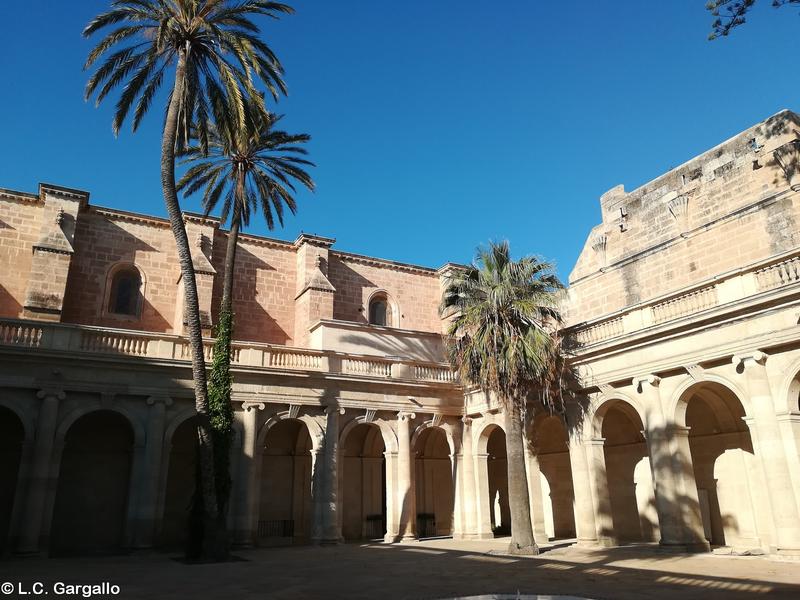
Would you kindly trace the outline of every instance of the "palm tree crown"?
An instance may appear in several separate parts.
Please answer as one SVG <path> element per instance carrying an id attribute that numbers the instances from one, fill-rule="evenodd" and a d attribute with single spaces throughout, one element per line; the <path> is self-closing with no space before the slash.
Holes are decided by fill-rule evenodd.
<path id="1" fill-rule="evenodd" d="M 245 119 L 245 100 L 261 98 L 254 85 L 254 74 L 274 97 L 286 92 L 281 64 L 270 48 L 258 38 L 259 28 L 251 21 L 252 16 L 261 15 L 276 18 L 282 13 L 292 13 L 293 9 L 285 4 L 260 0 L 243 0 L 234 3 L 227 0 L 118 0 L 112 3 L 112 9 L 94 18 L 83 31 L 85 38 L 115 25 L 88 55 L 84 68 L 88 69 L 104 56 L 104 60 L 88 81 L 85 92 L 86 99 L 95 94 L 98 105 L 115 88 L 122 86 L 112 125 L 116 135 L 135 103 L 132 127 L 136 130 L 164 79 L 165 71 L 180 64 L 185 70 L 182 84 L 170 92 L 180 95 L 180 111 L 176 141 L 179 147 L 188 137 L 190 127 L 195 124 L 199 142 L 205 147 L 209 117 L 218 123 L 231 122 L 243 127 Z M 263 101 L 255 104 L 264 113 Z"/>
<path id="2" fill-rule="evenodd" d="M 522 401 L 529 390 L 550 368 L 550 358 L 553 352 L 555 326 L 561 322 L 558 301 L 563 286 L 552 272 L 552 266 L 533 257 L 524 257 L 517 261 L 512 260 L 508 242 L 500 242 L 478 250 L 475 263 L 465 270 L 457 270 L 447 281 L 442 300 L 441 313 L 452 318 L 448 330 L 450 358 L 464 385 L 479 385 L 485 392 L 495 392 L 505 402 Z"/>
<path id="3" fill-rule="evenodd" d="M 233 130 L 208 124 L 208 146 L 206 151 L 199 145 L 188 146 L 181 154 L 184 164 L 192 164 L 176 186 L 187 196 L 204 189 L 202 203 L 206 216 L 222 202 L 220 217 L 223 223 L 230 217 L 238 225 L 248 226 L 252 211 L 261 211 L 270 230 L 274 228 L 276 219 L 283 226 L 284 205 L 294 214 L 296 209 L 294 180 L 313 191 L 315 182 L 304 168 L 315 164 L 305 158 L 307 150 L 300 146 L 310 140 L 309 134 L 291 134 L 275 128 L 275 124 L 281 119 L 281 115 L 269 115 L 266 119 L 254 112 L 248 112 L 248 127 Z"/>

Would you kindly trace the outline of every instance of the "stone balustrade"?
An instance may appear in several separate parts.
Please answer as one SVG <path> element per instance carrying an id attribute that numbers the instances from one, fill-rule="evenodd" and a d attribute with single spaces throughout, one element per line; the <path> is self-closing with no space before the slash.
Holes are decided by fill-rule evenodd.
<path id="1" fill-rule="evenodd" d="M 12 348 L 37 352 L 61 352 L 113 356 L 122 359 L 145 359 L 187 362 L 191 360 L 191 348 L 186 337 L 173 335 L 126 330 L 3 318 L 0 322 L 0 351 Z M 233 342 L 231 350 L 232 365 L 287 371 L 309 371 L 371 378 L 411 380 L 435 383 L 455 383 L 455 377 L 447 364 L 418 361 L 397 357 L 383 357 L 255 343 Z M 214 340 L 206 338 L 202 344 L 207 363 L 213 358 Z"/>
<path id="2" fill-rule="evenodd" d="M 722 311 L 740 301 L 756 301 L 759 295 L 800 283 L 800 253 L 793 253 L 751 265 L 745 268 L 733 271 L 665 296 L 658 297 L 609 316 L 586 323 L 575 325 L 570 328 L 580 345 L 584 347 L 605 342 L 644 330 L 650 327 L 664 325 L 682 318 L 689 317 L 714 309 Z"/>

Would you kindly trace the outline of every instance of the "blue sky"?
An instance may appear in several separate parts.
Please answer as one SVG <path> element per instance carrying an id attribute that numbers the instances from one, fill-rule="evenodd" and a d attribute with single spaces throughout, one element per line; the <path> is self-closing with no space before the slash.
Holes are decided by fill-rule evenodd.
<path id="1" fill-rule="evenodd" d="M 516 254 L 538 254 L 556 262 L 560 275 L 566 279 L 591 227 L 599 221 L 599 195 L 620 182 L 632 189 L 783 108 L 800 109 L 796 62 L 800 21 L 796 7 L 773 9 L 763 0 L 746 25 L 727 39 L 707 42 L 711 20 L 701 0 L 622 0 L 565 2 L 436 0 L 414 2 L 292 0 L 297 15 L 264 23 L 264 36 L 286 65 L 290 95 L 276 106 L 288 130 L 311 133 L 316 193 L 299 193 L 300 212 L 281 230 L 268 233 L 262 222 L 254 222 L 249 231 L 292 240 L 301 231 L 336 237 L 338 249 L 436 267 L 448 261 L 468 262 L 478 244 L 494 239 L 509 239 Z M 127 127 L 117 140 L 111 133 L 111 102 L 98 109 L 83 100 L 83 62 L 91 44 L 79 36 L 84 25 L 110 3 L 101 0 L 31 1 L 4 4 L 5 33 L 0 39 L 0 70 L 4 83 L 0 101 L 0 187 L 34 192 L 40 180 L 88 190 L 94 204 L 159 215 L 165 214 L 159 183 L 159 145 L 163 100 L 135 135 Z M 183 207 L 198 211 L 198 202 L 189 198 Z"/>

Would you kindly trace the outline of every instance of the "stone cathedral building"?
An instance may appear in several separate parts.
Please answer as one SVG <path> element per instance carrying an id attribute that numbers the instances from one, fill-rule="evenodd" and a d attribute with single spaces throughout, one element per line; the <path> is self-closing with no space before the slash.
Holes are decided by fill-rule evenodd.
<path id="1" fill-rule="evenodd" d="M 646 542 L 699 551 L 718 546 L 800 554 L 800 117 L 785 110 L 633 191 L 618 186 L 600 197 L 601 221 L 590 233 L 569 279 L 568 325 L 581 344 L 574 359 L 582 377 L 582 403 L 570 406 L 566 418 L 535 412 L 527 426 L 530 445 L 527 461 L 532 514 L 538 540 L 574 538 L 585 546 Z M 333 239 L 304 234 L 290 242 L 242 234 L 238 255 L 234 302 L 238 320 L 233 355 L 236 438 L 233 450 L 234 488 L 229 517 L 233 541 L 241 545 L 380 539 L 390 542 L 438 535 L 477 540 L 509 532 L 503 409 L 478 394 L 464 394 L 443 359 L 442 324 L 437 311 L 443 279 L 456 265 L 427 268 L 340 251 Z M 64 555 L 180 547 L 193 479 L 194 410 L 179 270 L 172 236 L 166 220 L 94 205 L 86 192 L 43 183 L 36 194 L 0 189 L 0 550 L 6 554 Z M 210 332 L 219 298 L 226 233 L 217 221 L 186 213 L 204 322 Z"/>

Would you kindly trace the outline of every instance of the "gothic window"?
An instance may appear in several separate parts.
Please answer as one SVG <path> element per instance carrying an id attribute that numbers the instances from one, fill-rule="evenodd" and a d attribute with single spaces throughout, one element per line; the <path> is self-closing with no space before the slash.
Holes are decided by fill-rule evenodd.
<path id="1" fill-rule="evenodd" d="M 132 267 L 125 267 L 116 271 L 113 275 L 111 282 L 108 306 L 108 312 L 116 315 L 138 316 L 141 308 L 141 288 L 142 282 L 140 274 L 136 268 Z"/>

